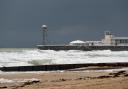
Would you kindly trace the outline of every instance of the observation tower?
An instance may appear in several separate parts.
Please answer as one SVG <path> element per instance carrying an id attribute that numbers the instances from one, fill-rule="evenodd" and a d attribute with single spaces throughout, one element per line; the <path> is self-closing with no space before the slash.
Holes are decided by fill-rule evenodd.
<path id="1" fill-rule="evenodd" d="M 47 25 L 42 25 L 41 27 L 43 34 L 42 45 L 47 45 L 47 32 L 48 31 L 47 27 L 48 29 Z"/>

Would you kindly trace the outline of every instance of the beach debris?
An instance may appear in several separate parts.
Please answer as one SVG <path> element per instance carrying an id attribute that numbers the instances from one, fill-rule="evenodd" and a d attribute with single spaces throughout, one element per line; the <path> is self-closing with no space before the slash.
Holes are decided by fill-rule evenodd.
<path id="1" fill-rule="evenodd" d="M 19 87 L 23 87 L 27 85 L 31 85 L 37 83 L 41 82 L 39 81 L 41 80 L 34 79 L 28 80 L 27 78 L 27 81 L 23 82 L 23 84 Z"/>
<path id="2" fill-rule="evenodd" d="M 109 78 L 122 77 L 128 77 L 128 73 L 126 71 L 122 70 L 123 71 L 118 71 L 114 73 L 109 73 L 108 75 L 104 75 L 96 77 L 81 77 L 74 80 L 81 80 L 94 79 L 100 79 Z"/>
<path id="3" fill-rule="evenodd" d="M 113 77 L 118 77 L 122 76 L 127 77 L 128 75 L 126 71 L 122 70 L 123 71 L 118 71 L 114 73 L 109 73 L 109 75 L 111 75 Z"/>
<path id="4" fill-rule="evenodd" d="M 40 81 L 40 80 L 35 78 L 29 79 L 21 79 L 23 80 L 19 79 L 16 79 L 12 80 L 1 78 L 0 80 L 0 84 L 1 84 L 5 86 L 0 86 L 0 89 L 9 88 L 7 87 L 12 87 L 13 89 L 17 89 L 19 87 L 23 87 L 27 85 L 31 85 L 37 83 L 41 82 Z"/>
<path id="5" fill-rule="evenodd" d="M 99 79 L 110 78 L 112 77 L 110 76 L 109 76 L 105 75 L 107 76 L 102 76 L 96 77 Z"/>
<path id="6" fill-rule="evenodd" d="M 50 82 L 62 82 L 71 80 L 72 79 L 67 79 L 61 78 L 57 80 L 53 80 Z"/>
<path id="7" fill-rule="evenodd" d="M 0 86 L 0 89 L 8 88 L 7 87 L 7 86 Z"/>

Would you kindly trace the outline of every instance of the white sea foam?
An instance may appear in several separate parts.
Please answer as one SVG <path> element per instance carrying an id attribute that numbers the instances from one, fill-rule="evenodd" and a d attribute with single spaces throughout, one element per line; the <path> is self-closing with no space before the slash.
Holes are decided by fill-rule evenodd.
<path id="1" fill-rule="evenodd" d="M 33 65 L 50 64 L 64 64 L 81 63 L 100 63 L 117 62 L 128 62 L 128 51 L 112 51 L 108 50 L 100 51 L 81 51 L 77 50 L 63 51 L 44 50 L 32 49 L 0 49 L 0 66 L 20 66 Z"/>
<path id="2" fill-rule="evenodd" d="M 36 81 L 40 81 L 40 80 L 35 78 L 29 79 L 21 79 L 23 80 L 19 79 L 15 79 L 11 80 L 2 78 L 0 78 L 0 84 L 7 83 L 20 83 L 29 82 Z"/>

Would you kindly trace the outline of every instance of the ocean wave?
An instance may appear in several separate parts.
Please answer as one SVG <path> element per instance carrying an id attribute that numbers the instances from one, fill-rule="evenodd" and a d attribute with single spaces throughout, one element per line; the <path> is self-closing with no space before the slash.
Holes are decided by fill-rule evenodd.
<path id="1" fill-rule="evenodd" d="M 0 66 L 18 66 L 35 65 L 52 64 L 65 64 L 82 63 L 99 63 L 122 62 L 128 62 L 128 51 L 115 51 L 105 50 L 99 51 L 101 50 L 95 51 L 83 51 L 77 50 L 61 51 L 46 50 L 30 49 L 0 49 Z"/>

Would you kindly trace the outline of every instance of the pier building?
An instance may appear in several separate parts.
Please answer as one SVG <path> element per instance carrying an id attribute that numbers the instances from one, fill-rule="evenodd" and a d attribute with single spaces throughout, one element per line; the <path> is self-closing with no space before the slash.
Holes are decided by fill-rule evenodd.
<path id="1" fill-rule="evenodd" d="M 110 31 L 106 31 L 104 37 L 101 41 L 84 41 L 78 40 L 70 42 L 69 45 L 80 46 L 128 46 L 128 37 L 117 37 L 113 35 Z"/>

